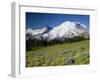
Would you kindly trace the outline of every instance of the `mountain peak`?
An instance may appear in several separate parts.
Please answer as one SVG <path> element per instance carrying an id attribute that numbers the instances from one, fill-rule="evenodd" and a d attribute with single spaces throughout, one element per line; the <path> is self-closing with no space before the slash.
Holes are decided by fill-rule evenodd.
<path id="1" fill-rule="evenodd" d="M 49 31 L 53 29 L 53 28 L 47 25 L 44 25 L 46 26 L 42 28 L 45 28 Z"/>
<path id="2" fill-rule="evenodd" d="M 35 36 L 40 36 L 40 39 L 42 37 L 44 39 L 49 40 L 47 41 L 55 39 L 60 39 L 71 38 L 77 36 L 81 36 L 83 32 L 84 33 L 87 32 L 86 27 L 85 25 L 79 22 L 76 22 L 66 21 L 61 24 L 53 28 L 51 28 L 51 27 L 47 25 L 40 29 L 32 30 L 34 29 L 29 29 L 25 30 L 28 32 L 26 33 L 31 33 L 31 34 L 34 38 L 34 36 L 37 37 Z"/>
<path id="3" fill-rule="evenodd" d="M 54 27 L 55 28 L 51 30 L 48 34 L 48 35 L 46 33 L 45 37 L 47 37 L 49 35 L 48 40 L 51 40 L 57 38 L 55 39 L 67 38 L 76 36 L 80 36 L 82 34 L 80 33 L 86 32 L 86 30 L 85 25 L 79 22 L 76 22 L 66 21 L 64 22 L 58 26 Z"/>
<path id="4" fill-rule="evenodd" d="M 66 21 L 64 22 L 58 26 L 67 27 L 65 26 L 70 27 L 75 26 L 74 22 L 68 21 Z"/>

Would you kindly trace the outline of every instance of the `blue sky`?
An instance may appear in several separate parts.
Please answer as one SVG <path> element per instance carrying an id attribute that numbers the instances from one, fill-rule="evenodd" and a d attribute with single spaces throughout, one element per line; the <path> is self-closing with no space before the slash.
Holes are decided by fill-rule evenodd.
<path id="1" fill-rule="evenodd" d="M 89 28 L 89 15 L 83 15 L 69 14 L 59 14 L 45 13 L 40 13 L 26 12 L 26 28 L 31 28 L 35 29 L 40 28 L 46 25 L 50 26 L 51 27 L 55 27 L 64 22 L 65 21 L 80 22 L 87 26 L 88 30 Z"/>

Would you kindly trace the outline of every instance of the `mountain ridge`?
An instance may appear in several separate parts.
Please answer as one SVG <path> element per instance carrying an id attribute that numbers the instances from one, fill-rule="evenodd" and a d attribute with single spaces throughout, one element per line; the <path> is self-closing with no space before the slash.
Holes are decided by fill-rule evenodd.
<path id="1" fill-rule="evenodd" d="M 43 28 L 34 30 L 32 29 L 28 29 L 26 30 L 26 34 L 31 34 L 31 38 L 35 38 L 41 40 L 45 40 L 49 41 L 55 39 L 60 39 L 71 38 L 77 36 L 83 36 L 82 33 L 87 33 L 87 27 L 83 24 L 79 22 L 76 22 L 66 21 L 57 26 L 53 28 L 52 28 L 48 26 L 47 26 Z"/>

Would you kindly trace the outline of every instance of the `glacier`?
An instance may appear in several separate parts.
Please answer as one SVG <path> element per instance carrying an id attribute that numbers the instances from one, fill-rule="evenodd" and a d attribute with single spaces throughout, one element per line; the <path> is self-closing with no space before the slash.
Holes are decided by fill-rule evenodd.
<path id="1" fill-rule="evenodd" d="M 30 28 L 26 30 L 26 34 L 30 34 L 31 36 L 31 38 L 35 38 L 41 40 L 39 39 L 44 40 L 45 40 L 49 41 L 55 39 L 59 39 L 63 40 L 65 38 L 71 38 L 77 36 L 81 36 L 83 32 L 84 33 L 87 33 L 87 26 L 86 26 L 83 24 L 79 22 L 76 22 L 66 21 L 60 24 L 61 25 L 56 26 L 50 30 L 49 31 L 48 27 L 45 27 L 40 29 L 36 29 L 34 30 Z"/>

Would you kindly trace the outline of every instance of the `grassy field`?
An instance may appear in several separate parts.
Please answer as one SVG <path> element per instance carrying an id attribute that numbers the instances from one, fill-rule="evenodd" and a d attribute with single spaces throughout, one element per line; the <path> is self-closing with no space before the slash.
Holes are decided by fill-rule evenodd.
<path id="1" fill-rule="evenodd" d="M 71 43 L 57 44 L 52 46 L 44 47 L 36 49 L 34 49 L 30 51 L 26 51 L 26 67 L 30 67 L 43 66 L 54 66 L 69 65 L 76 65 L 85 64 L 89 64 L 89 40 L 85 40 L 83 41 L 75 42 Z"/>

